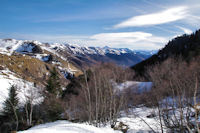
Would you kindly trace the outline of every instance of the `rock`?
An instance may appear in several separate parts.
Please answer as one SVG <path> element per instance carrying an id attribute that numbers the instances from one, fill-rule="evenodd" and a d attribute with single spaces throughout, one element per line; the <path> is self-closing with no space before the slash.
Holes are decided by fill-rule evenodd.
<path id="1" fill-rule="evenodd" d="M 115 130 L 119 130 L 123 132 L 123 133 L 127 133 L 128 129 L 129 129 L 128 125 L 124 124 L 123 122 L 119 122 L 119 124 L 113 125 L 110 126 Z"/>
<path id="2" fill-rule="evenodd" d="M 21 46 L 16 49 L 16 52 L 23 53 L 42 53 L 42 49 L 40 48 L 41 47 L 32 42 L 24 42 Z"/>
<path id="3" fill-rule="evenodd" d="M 53 56 L 51 54 L 47 56 L 43 56 L 42 59 L 42 61 L 47 62 L 49 62 L 53 60 Z"/>
<path id="4" fill-rule="evenodd" d="M 145 116 L 148 118 L 152 118 L 156 117 L 156 116 L 153 112 L 152 114 Z"/>

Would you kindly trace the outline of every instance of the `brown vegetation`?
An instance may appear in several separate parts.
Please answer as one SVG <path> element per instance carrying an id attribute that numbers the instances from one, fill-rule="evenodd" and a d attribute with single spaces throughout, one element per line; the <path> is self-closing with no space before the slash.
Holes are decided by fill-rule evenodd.
<path id="1" fill-rule="evenodd" d="M 157 65 L 149 69 L 149 74 L 154 85 L 151 92 L 150 96 L 148 97 L 150 105 L 156 107 L 159 111 L 159 115 L 162 132 L 163 132 L 164 125 L 169 129 L 174 132 L 185 132 L 195 130 L 199 132 L 198 121 L 198 114 L 197 110 L 193 111 L 194 106 L 198 104 L 200 96 L 199 90 L 200 76 L 200 64 L 195 60 L 199 60 L 199 56 L 197 58 L 189 63 L 186 62 L 181 59 L 175 59 L 171 58 L 167 60 L 160 65 Z M 191 114 L 195 114 L 194 116 Z"/>
<path id="2" fill-rule="evenodd" d="M 127 72 L 127 70 L 123 69 L 112 64 L 104 64 L 95 67 L 87 71 L 85 71 L 83 76 L 82 77 L 82 82 L 80 79 L 80 85 L 76 87 L 79 87 L 79 94 L 77 95 L 73 95 L 71 96 L 69 106 L 70 112 L 73 112 L 73 116 L 71 116 L 75 119 L 85 120 L 92 124 L 96 124 L 94 125 L 99 126 L 102 124 L 106 124 L 104 123 L 109 122 L 112 124 L 115 124 L 120 111 L 125 107 L 125 99 L 124 94 L 119 92 L 114 86 L 114 82 L 115 82 L 119 83 L 128 80 L 131 76 L 125 72 Z"/>

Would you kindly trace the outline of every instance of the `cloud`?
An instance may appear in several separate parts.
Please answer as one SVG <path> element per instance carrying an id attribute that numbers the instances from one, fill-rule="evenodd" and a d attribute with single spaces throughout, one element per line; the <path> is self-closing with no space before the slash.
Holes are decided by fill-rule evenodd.
<path id="1" fill-rule="evenodd" d="M 176 7 L 165 10 L 160 12 L 149 14 L 139 16 L 135 16 L 118 24 L 113 26 L 113 28 L 117 28 L 116 29 L 120 28 L 133 27 L 148 26 L 153 25 L 157 25 L 171 22 L 183 19 L 187 17 L 188 15 L 188 11 L 186 6 L 178 6 L 180 7 Z"/>
<path id="2" fill-rule="evenodd" d="M 182 30 L 182 32 L 183 30 L 185 34 L 189 34 L 193 33 L 193 31 L 187 28 L 186 28 L 179 26 L 175 26 L 178 28 Z"/>
<path id="3" fill-rule="evenodd" d="M 141 32 L 120 32 L 118 33 L 102 33 L 91 36 L 90 38 L 96 41 L 101 42 L 101 45 L 109 45 L 112 47 L 128 47 L 134 49 L 158 49 L 164 46 L 168 40 L 170 38 L 161 37 L 152 35 L 151 33 Z"/>
<path id="4" fill-rule="evenodd" d="M 110 42 L 121 43 L 131 42 L 130 43 L 136 42 L 140 40 L 143 40 L 147 38 L 152 36 L 153 35 L 149 33 L 139 32 L 122 32 L 118 33 L 102 33 L 91 36 L 91 39 L 102 40 Z"/>
<path id="5" fill-rule="evenodd" d="M 68 43 L 82 45 L 87 46 L 102 47 L 106 46 L 118 48 L 125 48 L 149 50 L 162 48 L 167 42 L 170 39 L 167 37 L 163 37 L 152 35 L 151 33 L 141 32 L 120 32 L 116 33 L 102 33 L 91 35 L 83 36 L 73 35 L 50 35 L 22 34 L 17 33 L 13 34 L 5 35 L 4 36 L 0 35 L 0 38 L 10 38 L 26 40 L 37 40 L 43 42 L 51 42 Z"/>

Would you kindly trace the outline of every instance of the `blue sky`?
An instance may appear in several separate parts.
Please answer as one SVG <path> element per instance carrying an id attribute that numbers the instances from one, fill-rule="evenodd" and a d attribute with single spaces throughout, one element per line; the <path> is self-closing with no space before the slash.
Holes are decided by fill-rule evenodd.
<path id="1" fill-rule="evenodd" d="M 133 49 L 158 49 L 163 47 L 168 41 L 176 36 L 183 34 L 189 34 L 200 28 L 200 0 L 0 0 L 0 38 L 11 38 L 27 40 L 38 40 L 44 42 L 63 42 L 72 43 L 80 45 L 95 46 L 101 47 L 105 46 L 116 47 L 125 47 Z"/>

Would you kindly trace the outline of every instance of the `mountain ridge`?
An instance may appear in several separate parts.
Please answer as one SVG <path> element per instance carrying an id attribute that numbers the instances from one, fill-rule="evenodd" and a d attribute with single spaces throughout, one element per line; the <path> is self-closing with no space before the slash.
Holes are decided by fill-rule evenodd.
<path id="1" fill-rule="evenodd" d="M 7 50 L 12 52 L 14 51 L 23 53 L 24 47 L 28 47 L 26 48 L 25 53 L 29 52 L 30 53 L 30 48 L 34 46 L 31 45 L 39 46 L 39 47 L 34 49 L 39 51 L 34 51 L 40 53 L 42 48 L 43 49 L 55 53 L 53 54 L 57 54 L 65 56 L 64 58 L 67 58 L 73 62 L 78 66 L 81 64 L 84 64 L 80 66 L 89 66 L 98 62 L 111 62 L 115 63 L 119 65 L 127 66 L 131 66 L 147 58 L 148 58 L 156 52 L 157 51 L 151 50 L 153 51 L 147 51 L 141 50 L 143 51 L 137 50 L 137 51 L 126 48 L 118 48 L 102 47 L 104 48 L 96 47 L 81 46 L 74 44 L 70 44 L 64 43 L 66 44 L 56 43 L 42 43 L 38 41 L 29 40 L 25 40 L 5 39 L 1 39 L 0 42 L 0 46 L 1 50 L 3 48 Z M 23 45 L 21 49 L 18 47 L 22 46 Z"/>

